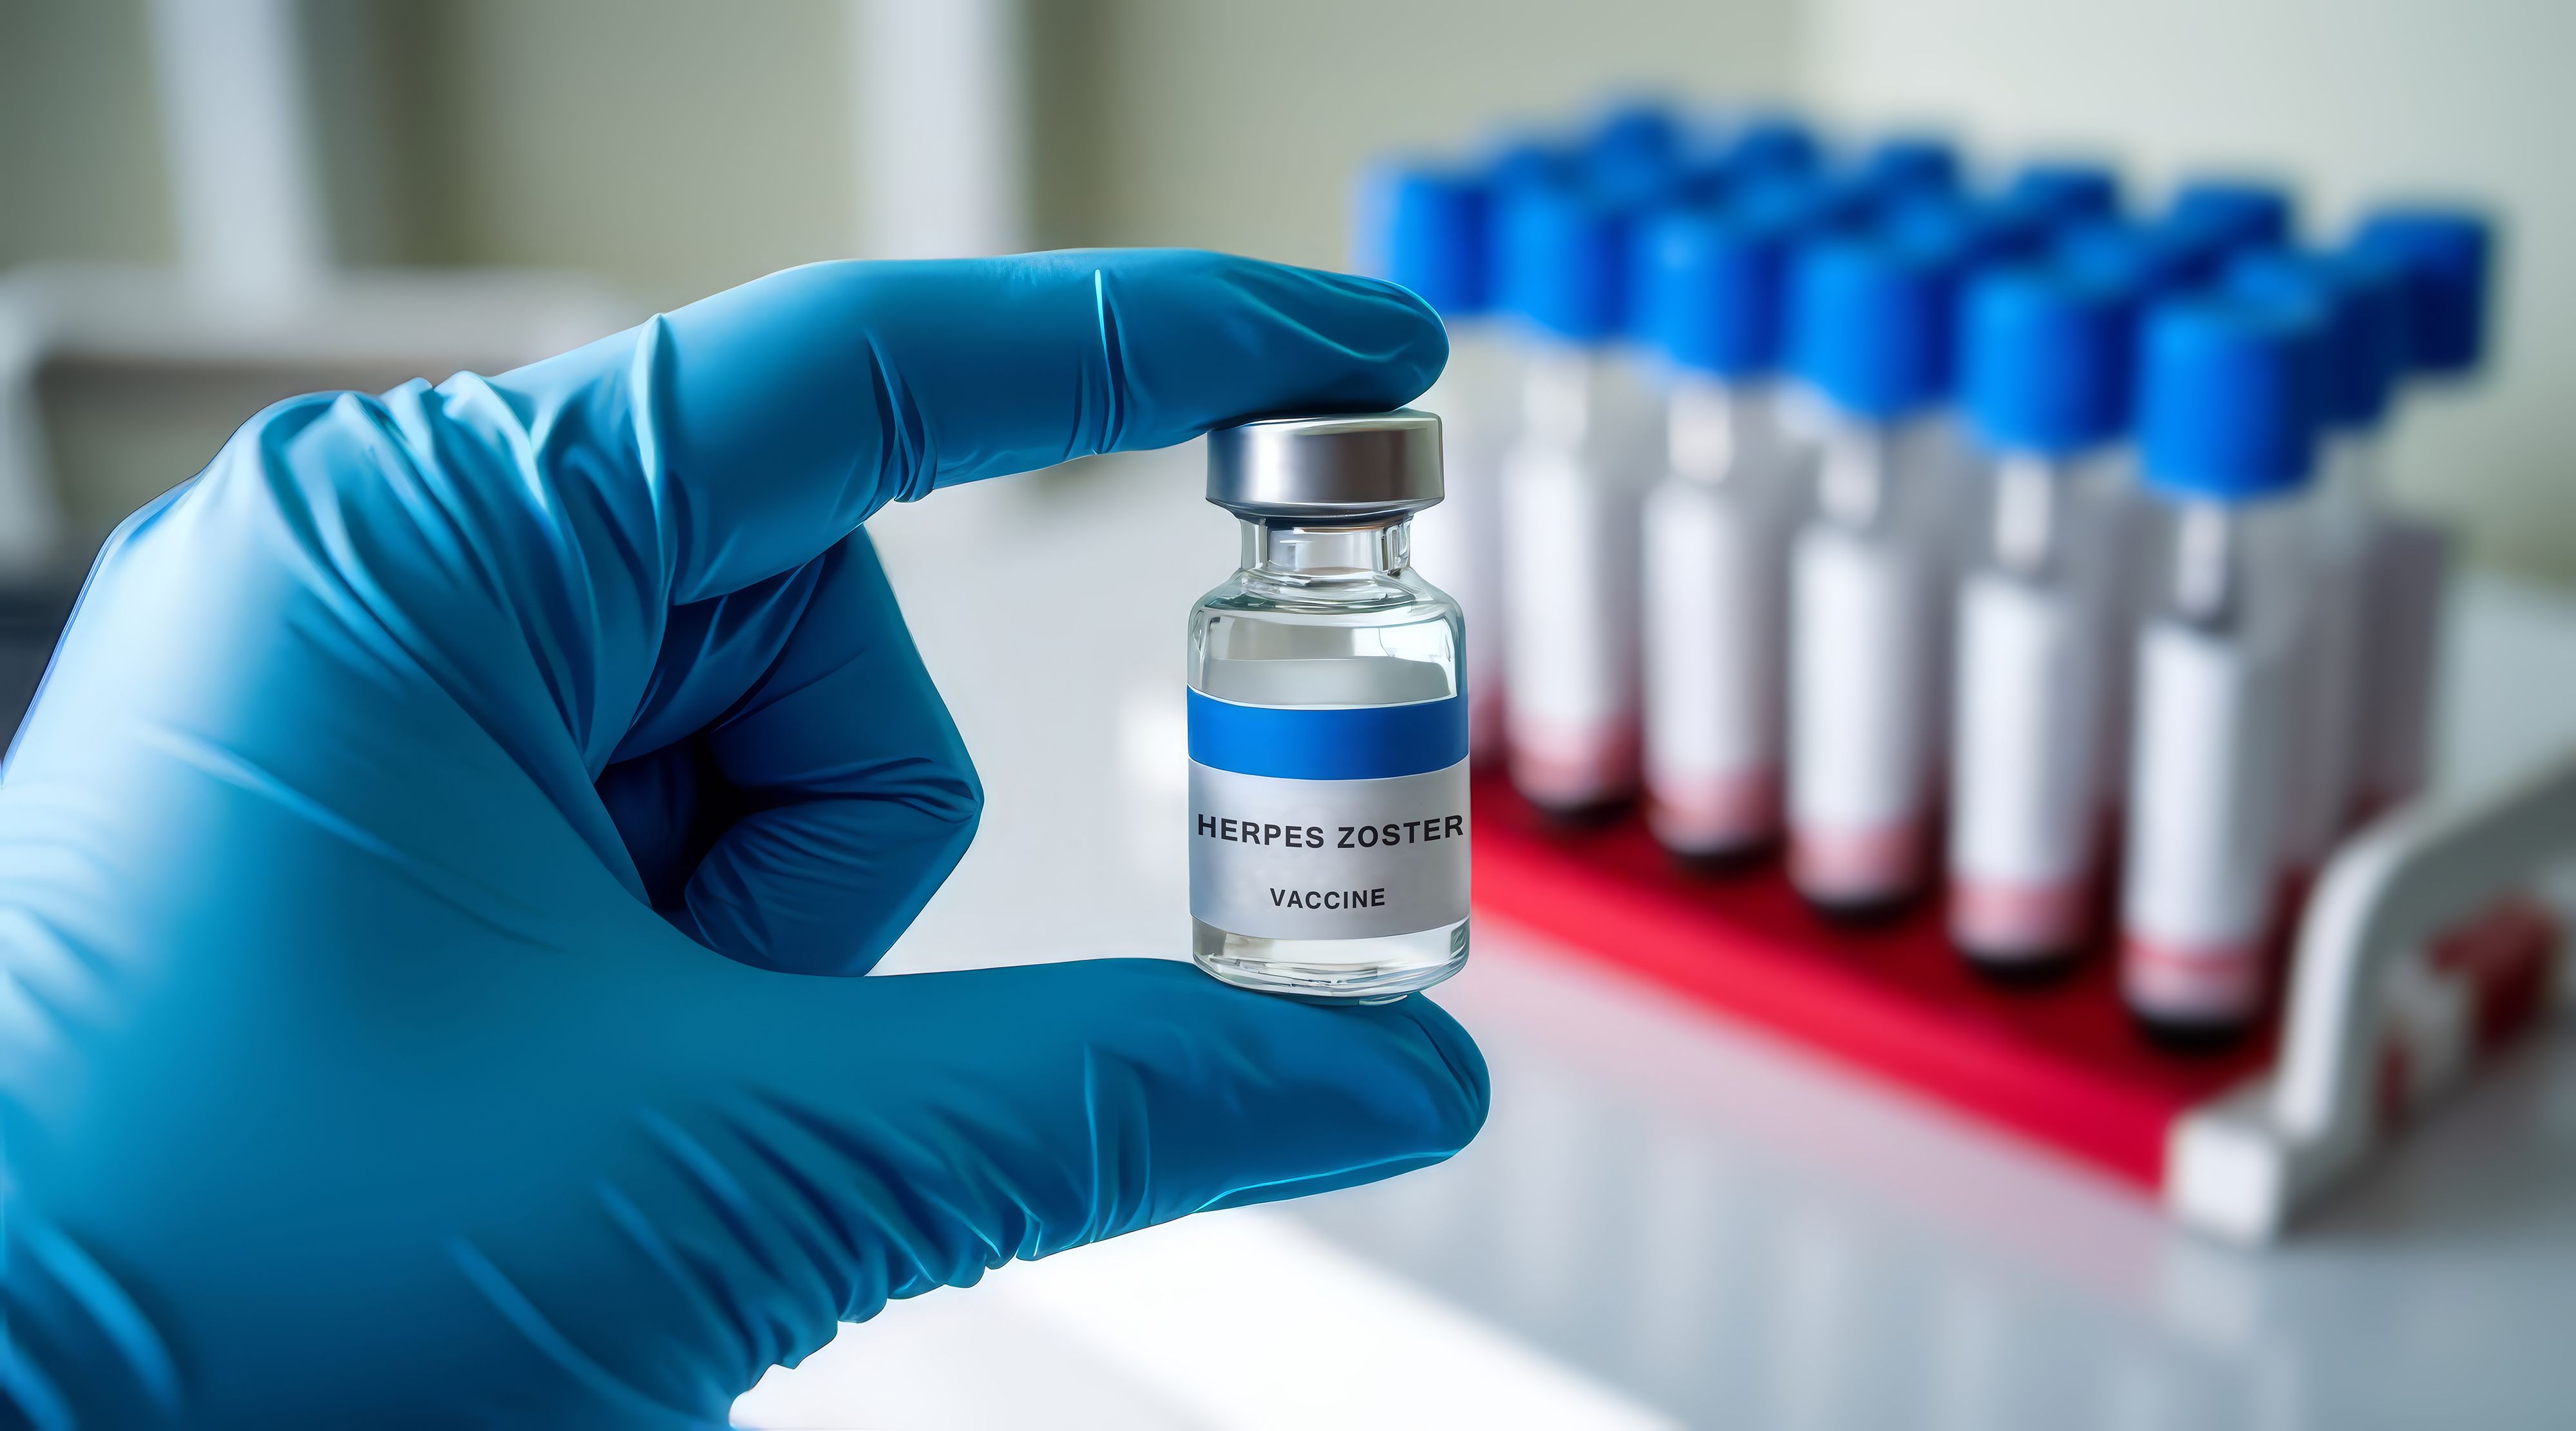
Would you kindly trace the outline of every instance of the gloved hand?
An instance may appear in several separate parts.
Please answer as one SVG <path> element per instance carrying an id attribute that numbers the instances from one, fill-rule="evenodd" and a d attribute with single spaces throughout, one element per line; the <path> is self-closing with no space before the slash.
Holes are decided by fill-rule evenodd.
<path id="1" fill-rule="evenodd" d="M 7 1165 L 0 1403 L 33 1425 L 709 1424 L 753 1381 L 897 1298 L 1195 1211 L 1362 1183 L 1449 1156 L 1484 1117 L 1486 1072 L 1466 1034 L 1426 1000 L 1329 1009 L 1230 990 L 1180 962 L 1114 961 L 859 979 L 967 847 L 981 795 L 966 753 L 916 655 L 860 522 L 887 501 L 1105 450 L 1162 446 L 1250 413 L 1393 407 L 1428 384 L 1446 348 L 1429 310 L 1392 286 L 1194 252 L 1099 252 L 968 262 L 821 265 L 784 272 L 507 376 L 295 399 L 260 414 L 195 482 L 132 517 L 105 548 L 0 785 L 0 1079 Z"/>

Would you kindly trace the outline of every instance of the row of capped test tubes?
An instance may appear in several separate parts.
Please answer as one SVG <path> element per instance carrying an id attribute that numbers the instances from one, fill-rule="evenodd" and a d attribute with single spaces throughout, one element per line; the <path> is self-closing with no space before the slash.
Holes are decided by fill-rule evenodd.
<path id="1" fill-rule="evenodd" d="M 1983 184 L 1940 138 L 1907 133 L 1845 148 L 1778 114 L 1715 122 L 1646 106 L 1464 160 L 1391 161 L 1365 176 L 1356 210 L 1358 266 L 1414 288 L 1450 326 L 1451 366 L 1422 403 L 1445 419 L 1450 499 L 1417 522 L 1415 566 L 1463 603 L 1475 747 L 1540 807 L 1577 821 L 1642 802 L 1656 836 L 1679 857 L 1728 863 L 1784 852 L 1794 885 L 1821 910 L 1861 919 L 1900 911 L 1945 885 L 1951 940 L 1976 968 L 2006 979 L 2060 972 L 2112 935 L 2127 1003 L 2151 1032 L 2185 1041 L 2231 1038 L 2257 1018 L 2298 895 L 2344 833 L 2423 783 L 2445 539 L 2383 501 L 2381 441 L 2401 397 L 2471 375 L 2483 357 L 2492 231 L 2471 209 L 2386 205 L 2322 241 L 2305 240 L 2288 190 L 2241 176 L 2188 180 L 2143 214 L 2110 166 L 2049 159 Z"/>

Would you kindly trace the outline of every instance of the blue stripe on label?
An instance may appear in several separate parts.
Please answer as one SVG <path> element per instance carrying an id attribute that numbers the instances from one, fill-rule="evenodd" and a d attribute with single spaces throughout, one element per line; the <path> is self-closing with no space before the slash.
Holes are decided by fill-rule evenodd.
<path id="1" fill-rule="evenodd" d="M 1385 778 L 1446 769 L 1468 755 L 1468 714 L 1464 694 L 1439 700 L 1387 706 L 1295 708 L 1245 705 L 1219 700 L 1192 689 L 1187 693 L 1190 760 L 1214 769 L 1275 778 L 1332 780 Z"/>

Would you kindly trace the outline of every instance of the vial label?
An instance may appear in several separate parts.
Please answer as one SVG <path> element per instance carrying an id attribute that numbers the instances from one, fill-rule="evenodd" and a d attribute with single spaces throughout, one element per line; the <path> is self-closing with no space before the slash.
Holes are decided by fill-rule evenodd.
<path id="1" fill-rule="evenodd" d="M 1720 852 L 1764 842 L 1777 832 L 1782 691 L 1780 619 L 1785 578 L 1779 526 L 1753 502 L 1694 485 L 1661 486 L 1649 499 L 1645 525 L 1646 765 L 1650 823 L 1666 846 L 1689 853 Z"/>
<path id="2" fill-rule="evenodd" d="M 2162 620 L 2143 632 L 2123 902 L 2123 989 L 2132 1006 L 2152 1015 L 2196 1022 L 2236 1021 L 2254 1014 L 2262 998 L 2265 953 L 2281 882 L 2280 834 L 2288 694 L 2283 688 L 2287 661 L 2271 643 L 2246 644 Z"/>
<path id="3" fill-rule="evenodd" d="M 1193 689 L 1188 693 L 1191 911 L 1196 920 L 1230 933 L 1269 940 L 1369 939 L 1439 928 L 1468 917 L 1470 884 L 1467 698 L 1458 696 L 1400 705 L 1324 707 L 1259 706 L 1225 701 Z"/>
<path id="4" fill-rule="evenodd" d="M 2094 756 L 2100 728 L 2096 650 L 2100 624 L 2090 605 L 2068 588 L 2043 586 L 1978 571 L 1961 590 L 1950 857 L 1952 935 L 1961 945 L 1989 957 L 2064 952 L 2083 943 L 2090 906 L 2100 796 Z"/>
<path id="5" fill-rule="evenodd" d="M 1792 597 L 1790 790 L 1792 879 L 1809 898 L 1864 903 L 1908 896 L 1920 886 L 1925 870 L 1937 691 L 1935 638 L 1941 628 L 1927 556 L 1903 539 L 1875 539 L 1825 526 L 1804 532 L 1796 550 Z"/>

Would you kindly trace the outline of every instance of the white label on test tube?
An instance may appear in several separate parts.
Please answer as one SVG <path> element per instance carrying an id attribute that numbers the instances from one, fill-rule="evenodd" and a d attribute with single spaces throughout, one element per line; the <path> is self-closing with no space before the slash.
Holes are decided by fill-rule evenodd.
<path id="1" fill-rule="evenodd" d="M 1503 472 L 1506 633 L 1506 732 L 1513 783 L 1532 801 L 1561 808 L 1577 808 L 1627 798 L 1638 782 L 1640 705 L 1638 612 L 1641 487 L 1634 437 L 1639 396 L 1621 364 L 1596 352 L 1536 347 L 1527 358 L 1523 431 Z"/>
<path id="2" fill-rule="evenodd" d="M 1900 536 L 1819 524 L 1801 533 L 1794 552 L 1790 670 L 1791 749 L 1789 783 L 1792 879 L 1809 898 L 1836 904 L 1869 904 L 1904 898 L 1920 888 L 1927 854 L 1937 608 L 1923 550 Z"/>
<path id="3" fill-rule="evenodd" d="M 1646 777 L 1652 828 L 1668 849 L 1714 855 L 1750 848 L 1772 839 L 1779 827 L 1782 613 L 1785 577 L 1782 536 L 1769 493 L 1753 489 L 1754 472 L 1731 476 L 1731 488 L 1676 479 L 1650 494 L 1645 514 Z"/>
<path id="4" fill-rule="evenodd" d="M 2374 525 L 2368 560 L 2366 638 L 2360 646 L 2363 663 L 2361 790 L 2364 811 L 2373 811 L 2413 797 L 2425 782 L 2443 598 L 2450 561 L 2449 537 L 2441 529 L 2417 520 L 2385 516 Z"/>
<path id="5" fill-rule="evenodd" d="M 2137 486 L 2125 453 L 2108 458 L 2085 473 L 2076 486 L 2074 508 L 2086 537 L 2086 559 L 2092 566 L 2092 588 L 2103 630 L 2099 678 L 2097 773 L 2103 833 L 2115 830 L 2126 799 L 2138 632 L 2150 606 L 2145 590 L 2151 507 Z"/>
<path id="6" fill-rule="evenodd" d="M 2280 883 L 2280 766 L 2286 729 L 2285 661 L 2277 645 L 2234 640 L 2161 618 L 2142 631 L 2123 899 L 2122 985 L 2130 1006 L 2147 1016 L 2188 1024 L 2227 1024 L 2252 1016 L 2262 999 L 2265 956 Z"/>
<path id="7" fill-rule="evenodd" d="M 1989 959 L 2042 958 L 2072 951 L 2084 942 L 2091 910 L 2099 813 L 2098 746 L 2100 621 L 2093 604 L 2062 585 L 2034 583 L 1989 570 L 1969 576 L 1961 591 L 1950 847 L 1951 932 L 1960 946 Z"/>
<path id="8" fill-rule="evenodd" d="M 2303 553 L 2306 585 L 2301 595 L 2290 721 L 2298 739 L 2285 750 L 2288 787 L 2282 835 L 2289 868 L 2303 876 L 2315 874 L 2344 832 L 2356 801 L 2357 733 L 2364 694 L 2356 645 L 2361 638 L 2367 534 L 2357 511 L 2337 502 L 2312 510 Z"/>
<path id="9" fill-rule="evenodd" d="M 1637 508 L 1632 496 L 1571 460 L 1544 451 L 1523 451 L 1506 467 L 1505 522 L 1509 571 L 1506 718 L 1513 778 L 1525 795 L 1544 804 L 1574 808 L 1624 797 L 1635 790 L 1638 757 Z"/>
<path id="10" fill-rule="evenodd" d="M 1470 749 L 1478 761 L 1501 752 L 1506 614 L 1502 608 L 1501 468 L 1511 438 L 1512 354 L 1486 324 L 1453 326 L 1451 361 L 1436 384 L 1411 406 L 1441 415 L 1446 493 L 1441 503 L 1419 514 L 1413 521 L 1412 551 L 1414 568 L 1458 603 L 1465 618 L 1464 667 L 1470 714 Z"/>

